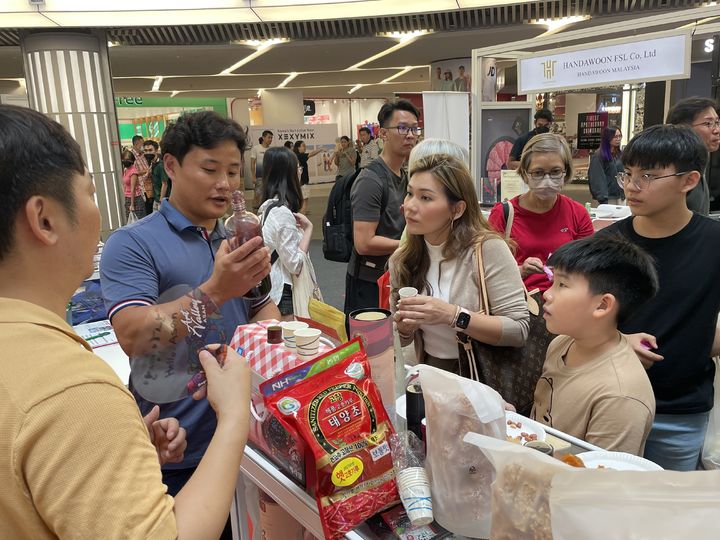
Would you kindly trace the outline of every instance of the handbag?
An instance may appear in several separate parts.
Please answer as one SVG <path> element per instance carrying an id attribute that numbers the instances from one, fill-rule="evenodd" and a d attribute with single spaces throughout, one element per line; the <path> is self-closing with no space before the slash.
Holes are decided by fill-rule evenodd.
<path id="1" fill-rule="evenodd" d="M 311 298 L 322 302 L 323 298 L 319 287 L 312 262 L 308 254 L 302 251 L 303 263 L 302 268 L 298 276 L 292 275 L 292 288 L 293 310 L 294 315 L 307 318 L 310 317 L 309 304 Z"/>
<path id="2" fill-rule="evenodd" d="M 460 354 L 459 369 L 462 376 L 464 371 L 463 364 L 467 365 L 469 377 L 480 381 L 498 391 L 507 402 L 514 405 L 518 413 L 528 416 L 533 404 L 535 387 L 542 372 L 548 345 L 556 336 L 548 332 L 544 320 L 539 316 L 542 299 L 536 300 L 533 296 L 538 290 L 528 293 L 523 284 L 530 314 L 528 337 L 523 347 L 508 347 L 489 345 L 470 338 L 467 334 L 457 332 Z M 480 306 L 486 314 L 491 315 L 483 262 L 481 245 L 476 248 L 481 301 Z"/>

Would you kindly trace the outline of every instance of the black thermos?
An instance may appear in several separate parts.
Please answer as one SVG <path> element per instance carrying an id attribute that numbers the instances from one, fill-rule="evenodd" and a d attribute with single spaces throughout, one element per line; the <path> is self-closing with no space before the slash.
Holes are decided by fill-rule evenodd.
<path id="1" fill-rule="evenodd" d="M 407 425 L 407 429 L 415 433 L 420 440 L 423 440 L 422 433 L 421 421 L 425 416 L 424 399 L 419 380 L 415 380 L 406 387 L 406 403 Z"/>

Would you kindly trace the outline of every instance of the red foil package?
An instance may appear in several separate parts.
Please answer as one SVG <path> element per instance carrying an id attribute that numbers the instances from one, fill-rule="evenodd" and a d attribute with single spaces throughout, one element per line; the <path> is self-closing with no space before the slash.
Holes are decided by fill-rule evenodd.
<path id="1" fill-rule="evenodd" d="M 394 431 L 383 406 L 377 387 L 370 377 L 370 369 L 365 352 L 360 341 L 356 339 L 312 363 L 305 364 L 300 368 L 266 381 L 261 387 L 267 406 L 286 427 L 297 431 L 309 446 L 315 459 L 317 478 L 315 493 L 325 537 L 330 540 L 338 539 L 381 510 L 399 500 L 388 438 Z"/>

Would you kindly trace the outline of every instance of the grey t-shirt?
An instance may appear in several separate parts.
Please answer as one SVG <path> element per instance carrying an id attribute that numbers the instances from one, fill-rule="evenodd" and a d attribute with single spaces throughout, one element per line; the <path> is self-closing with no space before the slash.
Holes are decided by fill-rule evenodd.
<path id="1" fill-rule="evenodd" d="M 353 184 L 351 195 L 351 202 L 353 221 L 377 222 L 376 235 L 399 240 L 405 227 L 405 220 L 400 208 L 403 202 L 407 188 L 407 174 L 405 170 L 401 170 L 401 176 L 397 176 L 387 165 L 383 158 L 379 157 L 367 167 L 363 169 Z M 365 281 L 375 282 L 384 272 L 389 255 L 383 256 L 359 256 L 354 249 L 348 265 L 348 273 L 352 276 Z M 360 260 L 358 267 L 358 256 Z"/>

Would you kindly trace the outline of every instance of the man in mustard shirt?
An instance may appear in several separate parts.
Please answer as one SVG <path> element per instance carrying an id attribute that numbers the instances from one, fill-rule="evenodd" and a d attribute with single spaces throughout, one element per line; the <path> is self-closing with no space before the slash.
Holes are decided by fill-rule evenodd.
<path id="1" fill-rule="evenodd" d="M 82 158 L 80 147 L 59 124 L 30 109 L 0 105 L 0 254 L 0 410 L 0 509 L 1 537 L 11 539 L 98 538 L 217 539 L 225 524 L 247 435 L 249 406 L 249 370 L 245 361 L 230 350 L 222 368 L 209 352 L 200 353 L 208 384 L 195 398 L 207 397 L 218 416 L 216 432 L 194 476 L 173 500 L 161 480 L 160 461 L 182 459 L 184 433 L 169 418 L 150 425 L 155 449 L 134 399 L 114 373 L 64 321 L 65 306 L 78 285 L 91 274 L 101 224 L 93 182 Z"/>

